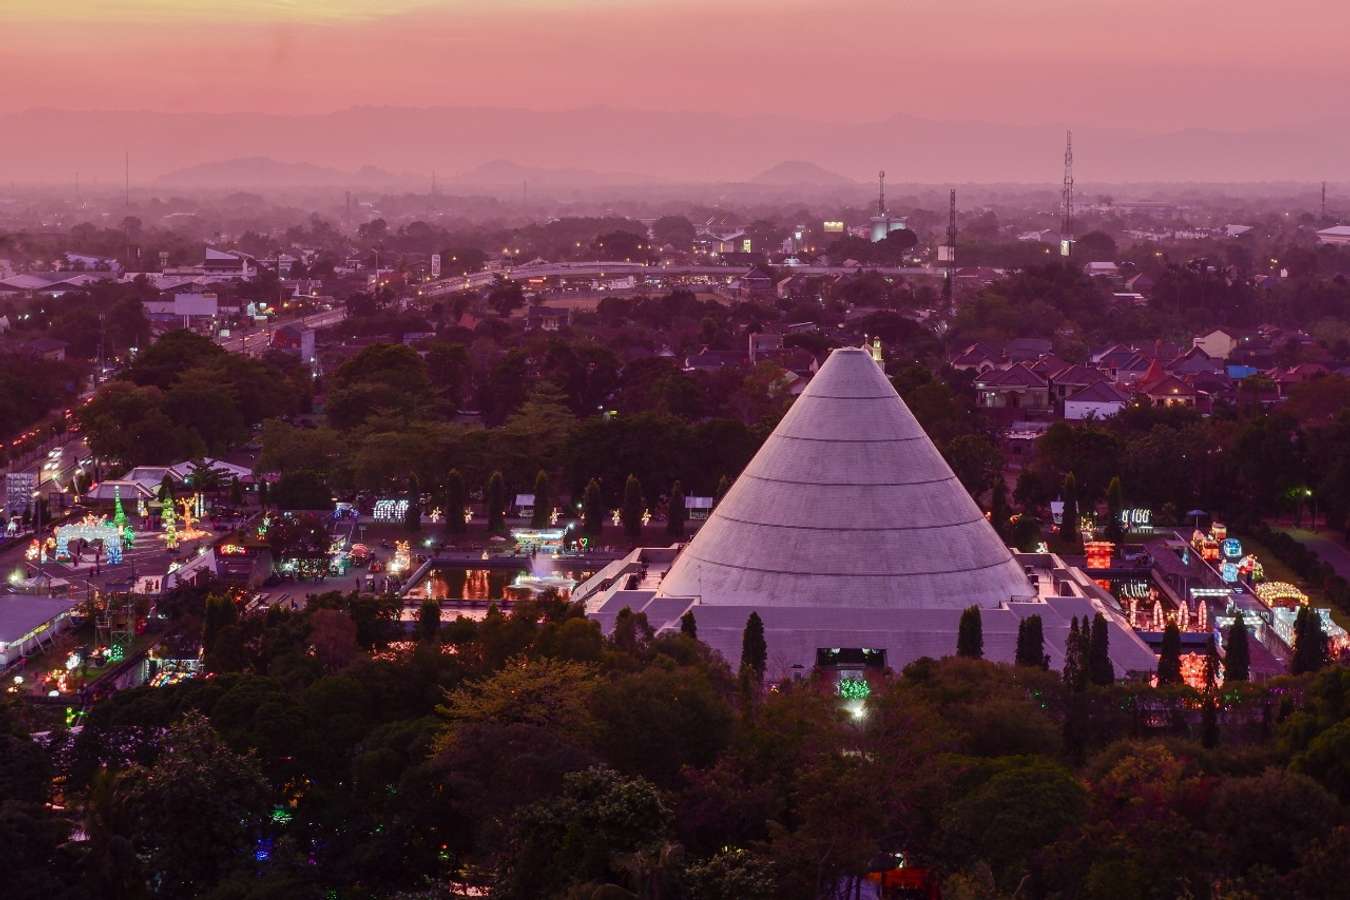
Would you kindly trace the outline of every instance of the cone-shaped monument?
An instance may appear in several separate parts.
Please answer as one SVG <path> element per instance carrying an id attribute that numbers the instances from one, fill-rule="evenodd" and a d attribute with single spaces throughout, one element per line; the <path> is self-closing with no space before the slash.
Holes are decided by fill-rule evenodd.
<path id="1" fill-rule="evenodd" d="M 662 581 L 658 595 L 692 597 L 704 606 L 724 606 L 960 610 L 973 605 L 990 608 L 1036 595 L 1025 574 L 870 354 L 859 348 L 841 348 L 832 353 Z"/>

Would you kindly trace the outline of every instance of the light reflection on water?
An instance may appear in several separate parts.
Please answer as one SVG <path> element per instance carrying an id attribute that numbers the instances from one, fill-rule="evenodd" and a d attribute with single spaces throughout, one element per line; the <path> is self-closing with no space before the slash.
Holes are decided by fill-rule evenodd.
<path id="1" fill-rule="evenodd" d="M 406 599 L 421 601 L 425 599 L 479 601 L 527 599 L 535 593 L 551 588 L 555 590 L 565 599 L 569 598 L 572 588 L 591 574 L 582 570 L 559 570 L 546 576 L 534 578 L 524 569 L 447 567 L 436 567 L 429 570 L 422 579 L 405 594 Z"/>

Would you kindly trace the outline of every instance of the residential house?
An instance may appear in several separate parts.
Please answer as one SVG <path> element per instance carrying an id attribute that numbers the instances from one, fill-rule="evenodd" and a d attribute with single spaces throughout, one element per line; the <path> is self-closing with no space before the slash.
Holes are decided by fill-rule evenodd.
<path id="1" fill-rule="evenodd" d="M 534 331 L 556 332 L 570 326 L 573 321 L 573 311 L 572 307 L 559 308 L 540 306 L 536 305 L 529 308 L 526 313 L 525 320 L 525 331 Z"/>
<path id="2" fill-rule="evenodd" d="M 1231 356 L 1241 343 L 1237 334 L 1229 329 L 1215 329 L 1205 334 L 1197 336 L 1193 339 L 1193 346 L 1199 348 L 1211 358 L 1226 360 Z"/>
<path id="3" fill-rule="evenodd" d="M 1049 381 L 1035 372 L 1027 365 L 1019 363 L 1004 369 L 994 369 L 981 374 L 974 382 L 978 407 L 989 409 L 1011 409 L 1049 412 L 1052 407 L 1049 394 Z"/>
<path id="4" fill-rule="evenodd" d="M 1015 338 L 1007 342 L 1004 349 L 1007 360 L 1014 363 L 1023 362 L 1032 362 L 1050 353 L 1053 346 L 1049 339 L 1041 338 Z"/>
<path id="5" fill-rule="evenodd" d="M 783 348 L 784 334 L 777 332 L 768 332 L 761 331 L 748 333 L 748 357 L 751 364 L 755 364 L 760 358 L 767 354 L 771 354 Z"/>
<path id="6" fill-rule="evenodd" d="M 1173 374 L 1183 377 L 1201 374 L 1217 374 L 1224 371 L 1224 365 L 1222 360 L 1209 356 L 1200 346 L 1195 346 L 1166 365 L 1165 369 Z"/>
<path id="7" fill-rule="evenodd" d="M 1079 392 L 1088 387 L 1107 380 L 1106 376 L 1097 368 L 1084 365 L 1072 365 L 1061 369 L 1048 377 L 1050 397 L 1056 408 L 1062 411 L 1068 397 Z"/>
<path id="8" fill-rule="evenodd" d="M 952 368 L 961 371 L 981 373 L 998 367 L 1004 356 L 1002 347 L 986 342 L 980 342 L 970 345 L 963 349 L 950 363 Z"/>
<path id="9" fill-rule="evenodd" d="M 1120 412 L 1129 403 L 1126 395 L 1108 381 L 1104 379 L 1079 390 L 1067 397 L 1063 403 L 1063 415 L 1066 420 L 1103 419 L 1108 418 Z"/>
<path id="10" fill-rule="evenodd" d="M 1144 399 L 1151 405 L 1161 407 L 1184 406 L 1196 406 L 1197 393 L 1192 386 L 1176 376 L 1166 372 L 1156 358 L 1135 385 L 1135 393 Z"/>

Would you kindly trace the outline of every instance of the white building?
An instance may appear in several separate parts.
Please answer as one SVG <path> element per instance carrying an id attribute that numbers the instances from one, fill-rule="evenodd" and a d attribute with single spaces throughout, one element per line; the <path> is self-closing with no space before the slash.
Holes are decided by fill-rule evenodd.
<path id="1" fill-rule="evenodd" d="M 916 658 L 954 655 L 960 616 L 971 605 L 981 609 L 985 658 L 1009 663 L 1013 660 L 1019 621 L 1039 614 L 1052 666 L 1061 663 L 1071 618 L 1103 614 L 1108 621 L 1112 657 L 1117 673 L 1145 673 L 1156 668 L 1155 655 L 1130 629 L 1113 598 L 1083 574 L 1052 554 L 1013 554 L 1003 543 L 870 355 L 860 348 L 835 349 L 688 546 L 639 549 L 596 574 L 572 594 L 606 630 L 624 607 L 643 612 L 657 630 L 677 630 L 682 614 L 693 611 L 700 639 L 738 666 L 743 629 L 751 611 L 763 619 L 769 652 L 769 677 L 779 679 L 820 667 L 837 668 L 856 662 L 898 670 Z"/>
<path id="2" fill-rule="evenodd" d="M 1336 225 L 1316 232 L 1320 243 L 1336 246 L 1350 246 L 1350 225 Z"/>
<path id="3" fill-rule="evenodd" d="M 1116 415 L 1127 405 L 1128 399 L 1123 393 L 1106 380 L 1088 386 L 1065 398 L 1064 405 L 1064 418 L 1069 420 L 1104 419 Z"/>
<path id="4" fill-rule="evenodd" d="M 77 607 L 80 601 L 64 598 L 28 596 L 0 596 L 0 666 L 6 666 L 23 657 L 38 651 L 67 626 L 71 611 Z"/>

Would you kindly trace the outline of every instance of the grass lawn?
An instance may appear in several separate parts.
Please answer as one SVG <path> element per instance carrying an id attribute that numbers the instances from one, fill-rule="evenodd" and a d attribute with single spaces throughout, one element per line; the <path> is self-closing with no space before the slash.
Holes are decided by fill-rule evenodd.
<path id="1" fill-rule="evenodd" d="M 1308 595 L 1312 606 L 1320 608 L 1329 608 L 1334 622 L 1342 627 L 1350 630 L 1350 615 L 1330 603 L 1319 586 L 1315 586 L 1300 577 L 1286 564 L 1277 558 L 1268 547 L 1244 535 L 1241 538 L 1244 551 L 1257 557 L 1263 567 L 1266 581 L 1283 581 L 1294 585 Z"/>

